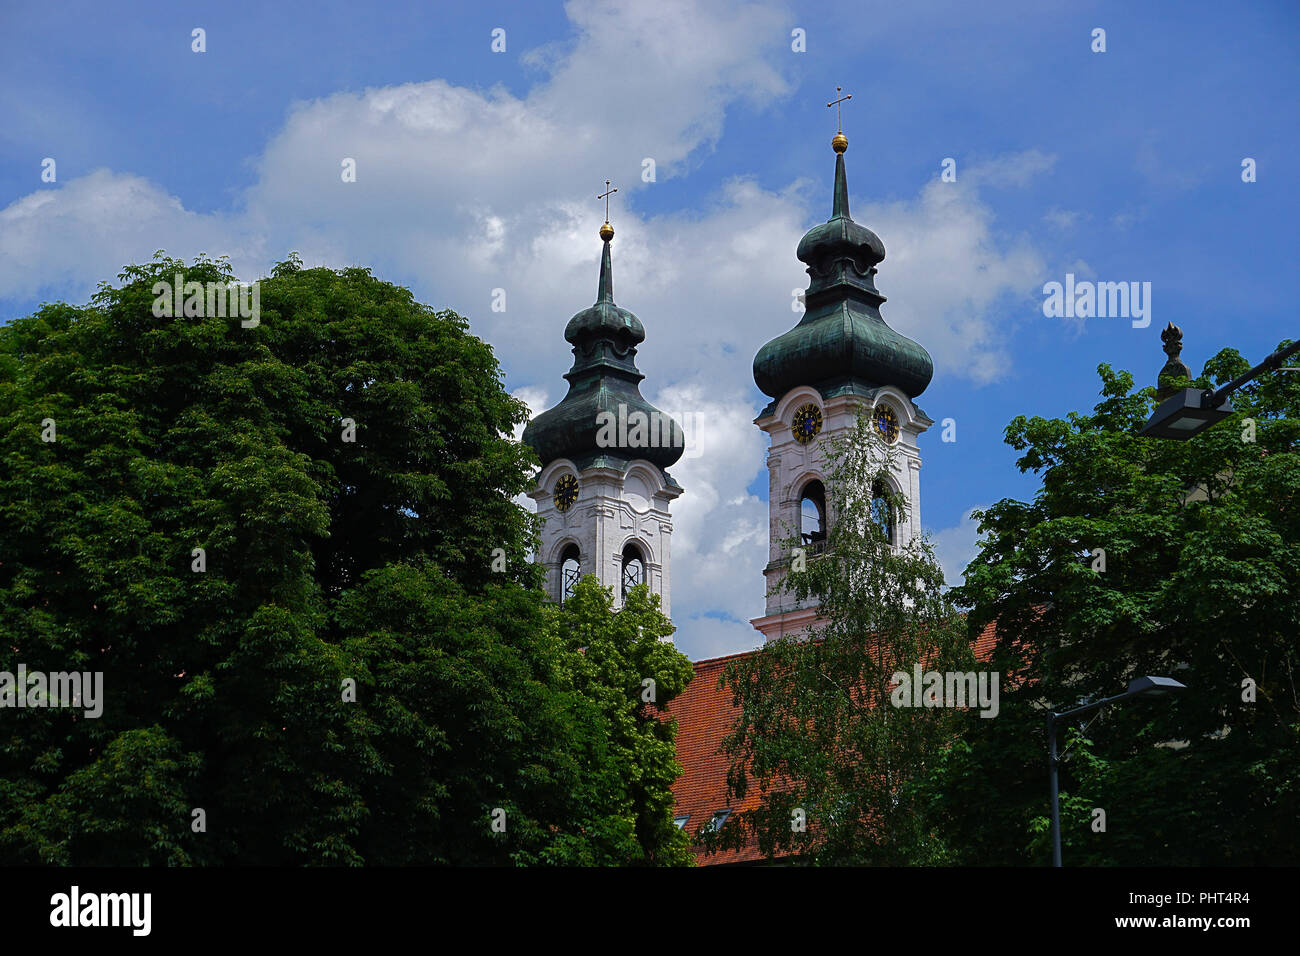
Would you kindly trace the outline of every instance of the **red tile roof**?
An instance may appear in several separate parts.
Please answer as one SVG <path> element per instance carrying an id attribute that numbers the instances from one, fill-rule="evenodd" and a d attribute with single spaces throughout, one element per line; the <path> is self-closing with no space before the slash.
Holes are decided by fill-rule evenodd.
<path id="1" fill-rule="evenodd" d="M 757 652 L 751 651 L 694 663 L 695 675 L 682 694 L 671 701 L 667 709 L 677 720 L 677 760 L 685 769 L 672 788 L 676 805 L 675 816 L 689 815 L 684 829 L 693 836 L 721 810 L 730 808 L 734 813 L 757 808 L 763 795 L 752 788 L 738 804 L 728 802 L 726 776 L 730 759 L 718 752 L 721 741 L 730 731 L 738 713 L 729 688 L 719 689 L 719 679 L 728 664 Z M 696 851 L 698 865 L 714 865 L 763 860 L 756 843 L 739 850 L 727 850 L 707 855 L 702 849 Z"/>
<path id="2" fill-rule="evenodd" d="M 995 622 L 989 622 L 982 631 L 975 643 L 974 652 L 977 660 L 988 660 L 991 656 L 994 649 L 996 631 Z"/>
<path id="3" fill-rule="evenodd" d="M 748 657 L 757 650 L 694 662 L 695 675 L 684 691 L 667 706 L 668 713 L 677 718 L 677 760 L 685 768 L 673 787 L 677 817 L 689 815 L 684 829 L 694 836 L 719 810 L 728 809 L 737 814 L 758 807 L 764 794 L 751 787 L 743 801 L 729 803 L 726 780 L 730 760 L 719 752 L 721 741 L 732 729 L 739 712 L 729 688 L 719 688 L 719 679 L 729 663 Z M 753 839 L 740 850 L 725 850 L 710 854 L 701 849 L 696 850 L 697 865 L 716 865 L 757 862 L 765 859 Z M 987 660 L 993 650 L 995 627 L 991 622 L 976 639 L 975 648 L 976 659 Z"/>

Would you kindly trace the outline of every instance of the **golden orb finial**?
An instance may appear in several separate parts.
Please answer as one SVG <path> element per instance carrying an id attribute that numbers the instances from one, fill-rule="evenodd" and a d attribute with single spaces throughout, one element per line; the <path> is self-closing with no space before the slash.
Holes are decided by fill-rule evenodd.
<path id="1" fill-rule="evenodd" d="M 842 132 L 838 132 L 832 139 L 832 147 L 835 153 L 842 154 L 848 149 L 848 139 Z"/>
<path id="2" fill-rule="evenodd" d="M 600 238 L 604 241 L 607 242 L 611 241 L 614 235 L 614 230 L 607 220 L 601 227 L 599 231 Z"/>

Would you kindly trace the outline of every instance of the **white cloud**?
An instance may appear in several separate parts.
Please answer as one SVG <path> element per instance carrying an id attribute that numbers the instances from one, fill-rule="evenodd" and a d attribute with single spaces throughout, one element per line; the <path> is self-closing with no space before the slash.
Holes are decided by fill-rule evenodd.
<path id="1" fill-rule="evenodd" d="M 1158 133 L 1152 131 L 1137 148 L 1134 163 L 1135 167 L 1151 184 L 1177 190 L 1189 189 L 1204 181 L 1210 165 L 1201 161 L 1189 169 L 1186 153 L 1180 153 L 1177 163 L 1168 157 L 1177 151 L 1173 149 L 1157 150 L 1155 143 Z"/>
<path id="2" fill-rule="evenodd" d="M 535 417 L 549 407 L 548 392 L 545 388 L 537 387 L 523 387 L 516 389 L 511 393 L 513 397 L 523 402 L 528 407 L 531 417 Z M 526 423 L 515 425 L 513 437 L 516 441 L 521 440 L 523 431 L 526 427 Z"/>
<path id="3" fill-rule="evenodd" d="M 746 622 L 743 629 L 731 629 L 742 643 L 750 638 L 748 620 L 764 613 L 765 583 L 762 572 L 767 560 L 767 504 L 746 490 L 762 465 L 766 438 L 751 422 L 759 410 L 742 397 L 695 383 L 664 389 L 651 400 L 678 417 L 686 429 L 687 453 L 670 472 L 686 491 L 673 504 L 672 597 L 674 615 L 679 627 L 678 643 L 694 655 L 704 638 L 694 630 L 699 626 L 716 635 L 720 633 L 717 619 L 691 618 L 706 610 Z"/>
<path id="4" fill-rule="evenodd" d="M 1137 210 L 1127 210 L 1116 213 L 1112 216 L 1110 222 L 1116 229 L 1125 230 L 1134 223 L 1145 218 L 1146 212 L 1144 208 Z"/>
<path id="5" fill-rule="evenodd" d="M 230 217 L 221 214 L 203 215 L 185 209 L 181 201 L 142 177 L 101 169 L 70 180 L 56 188 L 42 189 L 17 200 L 0 211 L 0 287 L 10 299 L 21 300 L 54 293 L 75 301 L 85 301 L 101 279 L 114 281 L 127 260 L 148 262 L 157 248 L 184 249 L 190 258 L 200 252 L 231 255 L 232 261 L 260 259 L 263 242 Z"/>
<path id="6" fill-rule="evenodd" d="M 1053 207 L 1044 214 L 1043 220 L 1063 231 L 1071 229 L 1079 222 L 1087 220 L 1090 216 L 1086 213 L 1079 210 L 1067 210 L 1057 207 Z"/>
<path id="7" fill-rule="evenodd" d="M 1076 258 L 1073 262 L 1066 267 L 1065 272 L 1072 273 L 1076 276 L 1076 280 L 1083 278 L 1091 280 L 1095 279 L 1097 275 L 1096 271 L 1091 265 L 1081 258 Z"/>
<path id="8" fill-rule="evenodd" d="M 963 573 L 978 552 L 978 523 L 972 516 L 974 511 L 985 509 L 987 505 L 978 505 L 965 511 L 958 525 L 941 530 L 933 534 L 932 541 L 936 556 L 944 572 L 945 580 L 949 586 L 961 585 L 964 581 Z"/>
<path id="9" fill-rule="evenodd" d="M 512 396 L 524 402 L 528 407 L 531 419 L 548 408 L 548 392 L 542 388 L 525 387 L 516 389 L 512 392 Z M 535 513 L 537 509 L 537 503 L 525 493 L 520 493 L 512 499 L 515 503 L 528 512 Z M 513 437 L 516 442 L 520 440 L 527 423 L 520 423 L 514 427 Z"/>
<path id="10" fill-rule="evenodd" d="M 972 164 L 959 179 L 969 184 L 999 186 L 1024 186 L 1034 177 L 1051 169 L 1055 164 L 1057 156 L 1032 148 L 1027 150 L 1006 154 Z"/>
<path id="11" fill-rule="evenodd" d="M 747 622 L 704 615 L 687 616 L 679 613 L 674 605 L 674 620 L 677 630 L 673 637 L 676 647 L 694 661 L 719 657 L 755 649 L 762 644 L 762 635 Z"/>

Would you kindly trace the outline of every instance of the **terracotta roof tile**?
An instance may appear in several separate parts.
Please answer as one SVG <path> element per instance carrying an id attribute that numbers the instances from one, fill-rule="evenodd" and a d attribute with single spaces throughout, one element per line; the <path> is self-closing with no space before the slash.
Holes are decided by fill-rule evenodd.
<path id="1" fill-rule="evenodd" d="M 757 652 L 751 651 L 694 663 L 695 675 L 682 694 L 669 703 L 668 711 L 677 718 L 677 759 L 685 770 L 672 787 L 676 805 L 675 816 L 689 815 L 684 829 L 694 835 L 720 810 L 729 809 L 736 813 L 757 807 L 763 795 L 752 788 L 744 800 L 734 804 L 728 801 L 726 776 L 730 760 L 718 751 L 722 739 L 729 733 L 738 714 L 730 689 L 719 689 L 719 679 L 728 663 L 747 657 Z M 751 847 L 708 854 L 701 849 L 696 850 L 699 865 L 710 865 L 756 861 L 764 859 L 755 842 Z"/>

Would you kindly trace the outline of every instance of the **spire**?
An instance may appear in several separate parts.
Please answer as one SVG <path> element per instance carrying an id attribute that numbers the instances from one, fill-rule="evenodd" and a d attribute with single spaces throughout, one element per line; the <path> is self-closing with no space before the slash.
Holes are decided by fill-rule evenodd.
<path id="1" fill-rule="evenodd" d="M 843 132 L 841 104 L 851 99 L 852 94 L 845 94 L 827 104 L 828 107 L 835 106 L 837 110 L 837 132 L 832 140 L 832 147 L 837 156 L 834 186 L 834 194 L 832 218 L 850 219 L 846 173 L 843 155 L 848 149 L 848 141 Z M 837 85 L 837 94 L 842 93 L 842 88 Z"/>
<path id="2" fill-rule="evenodd" d="M 609 228 L 609 238 L 604 239 L 603 249 L 599 279 L 597 303 L 613 304 L 612 279 L 611 242 L 613 230 Z M 602 239 L 606 230 L 602 227 Z"/>
<path id="3" fill-rule="evenodd" d="M 605 220 L 599 231 L 600 237 L 604 243 L 599 280 L 597 304 L 604 303 L 613 304 L 611 251 L 610 244 L 614 235 L 614 230 L 609 221 L 609 197 L 619 189 L 611 187 L 611 180 L 606 180 L 606 191 L 595 198 L 605 200 Z"/>
<path id="4" fill-rule="evenodd" d="M 832 218 L 850 219 L 848 190 L 846 179 L 846 171 L 843 151 L 838 151 L 836 162 Z"/>

